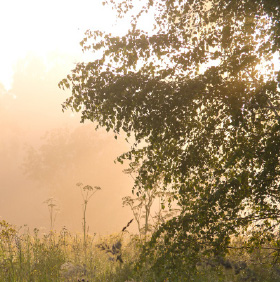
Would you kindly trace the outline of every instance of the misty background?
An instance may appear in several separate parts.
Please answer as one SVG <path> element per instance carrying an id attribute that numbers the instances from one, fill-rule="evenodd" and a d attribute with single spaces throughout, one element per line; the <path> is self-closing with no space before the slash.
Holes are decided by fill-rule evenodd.
<path id="1" fill-rule="evenodd" d="M 24 60 L 19 60 L 16 65 L 11 89 L 7 91 L 4 86 L 0 84 L 0 126 L 1 130 L 0 147 L 0 187 L 1 191 L 0 204 L 0 214 L 1 218 L 19 226 L 26 224 L 31 227 L 40 227 L 49 228 L 49 217 L 47 204 L 42 203 L 50 197 L 55 199 L 59 209 L 55 225 L 56 230 L 65 227 L 74 231 L 81 231 L 82 211 L 82 196 L 76 183 L 81 182 L 85 185 L 99 186 L 103 189 L 97 192 L 90 201 L 88 207 L 88 224 L 90 228 L 90 233 L 109 233 L 119 231 L 133 217 L 128 208 L 122 208 L 122 197 L 130 195 L 133 182 L 131 177 L 121 172 L 126 167 L 113 163 L 117 156 L 129 149 L 129 144 L 121 139 L 115 140 L 112 134 L 101 129 L 96 132 L 94 123 L 80 124 L 79 115 L 68 112 L 62 113 L 61 104 L 67 96 L 66 92 L 59 89 L 57 85 L 59 79 L 64 77 L 71 66 L 71 58 L 54 53 L 48 59 L 49 69 L 42 59 L 33 55 L 28 55 Z"/>
<path id="2" fill-rule="evenodd" d="M 103 6 L 101 0 L 61 1 L 12 0 L 0 3 L 0 35 L 1 39 L 0 54 L 0 218 L 20 227 L 26 224 L 31 228 L 36 227 L 48 231 L 50 227 L 49 214 L 46 200 L 53 196 L 59 209 L 54 227 L 59 231 L 63 226 L 72 231 L 82 232 L 82 196 L 76 183 L 81 182 L 85 185 L 100 186 L 102 190 L 97 192 L 88 203 L 87 220 L 90 233 L 107 234 L 120 231 L 133 216 L 128 207 L 122 207 L 122 197 L 129 196 L 133 185 L 133 179 L 121 171 L 127 167 L 113 163 L 117 156 L 127 151 L 130 145 L 121 137 L 115 140 L 112 134 L 101 129 L 95 131 L 95 123 L 80 124 L 79 115 L 68 112 L 62 113 L 61 105 L 70 93 L 59 89 L 58 82 L 71 72 L 77 62 L 90 59 L 93 54 L 83 54 L 79 43 L 87 29 L 100 29 L 118 33 L 125 33 L 128 25 L 124 23 L 115 24 L 115 11 Z M 129 228 L 136 231 L 135 223 Z"/>

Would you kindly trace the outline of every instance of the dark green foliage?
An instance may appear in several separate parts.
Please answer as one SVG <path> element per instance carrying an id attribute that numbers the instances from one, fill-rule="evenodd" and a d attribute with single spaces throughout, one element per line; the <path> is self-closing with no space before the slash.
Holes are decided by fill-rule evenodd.
<path id="1" fill-rule="evenodd" d="M 72 88 L 72 95 L 62 107 L 81 111 L 83 121 L 88 119 L 118 134 L 122 130 L 129 136 L 133 135 L 136 141 L 129 152 L 122 155 L 118 161 L 126 159 L 142 164 L 135 182 L 135 189 L 149 189 L 162 176 L 164 180 L 162 189 L 171 186 L 176 193 L 182 214 L 164 224 L 154 235 L 150 245 L 155 252 L 155 264 L 178 265 L 178 261 L 183 263 L 190 252 L 192 261 L 197 261 L 192 256 L 197 252 L 220 254 L 225 252 L 232 236 L 257 223 L 265 233 L 273 232 L 279 224 L 280 136 L 280 74 L 272 62 L 273 56 L 279 59 L 280 35 L 280 2 L 269 0 L 217 0 L 203 1 L 148 0 L 139 13 L 131 17 L 131 27 L 126 35 L 121 37 L 96 31 L 88 31 L 82 43 L 83 49 L 101 52 L 102 56 L 90 63 L 79 63 L 68 78 L 61 81 L 60 86 Z M 139 29 L 138 21 L 146 11 L 154 13 L 155 27 L 152 34 Z M 130 15 L 135 2 L 127 0 L 115 5 L 120 17 Z M 166 256 L 162 252 L 156 252 L 156 247 L 160 240 L 168 240 L 163 244 L 169 261 L 163 261 Z"/>

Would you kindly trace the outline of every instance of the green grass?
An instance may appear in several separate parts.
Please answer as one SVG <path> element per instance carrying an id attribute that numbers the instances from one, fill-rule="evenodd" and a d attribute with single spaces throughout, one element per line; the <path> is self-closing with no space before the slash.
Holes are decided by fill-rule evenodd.
<path id="1" fill-rule="evenodd" d="M 27 228 L 18 230 L 4 221 L 0 221 L 0 281 L 30 282 L 34 281 L 82 281 L 99 282 L 149 281 L 193 281 L 197 282 L 210 281 L 225 281 L 229 282 L 242 281 L 262 281 L 273 282 L 280 281 L 280 266 L 278 262 L 277 252 L 272 253 L 270 248 L 257 248 L 250 250 L 239 248 L 240 240 L 233 244 L 234 248 L 224 257 L 212 257 L 201 259 L 191 274 L 189 268 L 171 269 L 174 273 L 172 280 L 165 279 L 170 273 L 164 267 L 157 272 L 151 269 L 152 262 L 148 262 L 140 268 L 136 268 L 141 249 L 141 243 L 138 236 L 120 233 L 104 237 L 88 236 L 85 248 L 83 234 L 72 234 L 65 228 L 59 232 L 51 232 L 47 234 L 40 234 L 38 229 L 31 231 Z"/>
<path id="2" fill-rule="evenodd" d="M 129 236 L 122 236 L 118 234 L 105 237 L 95 237 L 87 236 L 86 248 L 84 244 L 84 238 L 82 234 L 71 234 L 68 230 L 64 229 L 59 233 L 54 232 L 44 235 L 39 233 L 38 228 L 31 232 L 27 229 L 19 232 L 12 226 L 4 221 L 0 221 L 0 281 L 25 281 L 29 282 L 34 281 L 84 281 L 115 281 L 126 281 L 129 277 L 134 265 L 134 259 L 137 258 L 136 253 L 138 241 Z M 113 251 L 113 245 L 121 241 L 121 247 Z M 108 246 L 105 249 L 101 246 Z"/>

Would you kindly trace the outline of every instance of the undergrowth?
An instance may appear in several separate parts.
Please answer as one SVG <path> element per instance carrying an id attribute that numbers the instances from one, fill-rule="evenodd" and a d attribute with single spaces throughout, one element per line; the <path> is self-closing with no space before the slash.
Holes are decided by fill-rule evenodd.
<path id="1" fill-rule="evenodd" d="M 223 256 L 200 258 L 192 269 L 185 267 L 183 263 L 171 269 L 167 267 L 169 259 L 168 255 L 159 270 L 152 268 L 153 262 L 149 261 L 139 267 L 139 259 L 144 243 L 140 241 L 138 236 L 127 233 L 120 233 L 104 237 L 88 235 L 85 246 L 83 234 L 72 234 L 65 227 L 59 232 L 52 231 L 47 234 L 41 234 L 38 229 L 30 230 L 26 227 L 19 229 L 2 220 L 0 224 L 0 281 L 28 282 L 37 281 L 74 281 L 103 282 L 108 281 L 112 282 L 153 281 L 214 281 L 272 281 L 280 281 L 280 265 L 278 261 L 278 241 L 270 242 L 269 248 L 267 245 L 257 246 L 253 249 L 244 249 L 241 238 L 234 240 L 231 249 Z M 182 263 L 184 260 L 183 254 L 177 254 L 182 257 Z"/>

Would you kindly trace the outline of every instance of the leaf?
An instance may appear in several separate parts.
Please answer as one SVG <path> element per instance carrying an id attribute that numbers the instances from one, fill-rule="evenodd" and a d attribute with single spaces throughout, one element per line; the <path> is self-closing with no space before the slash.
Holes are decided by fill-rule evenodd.
<path id="1" fill-rule="evenodd" d="M 280 112 L 279 74 L 269 60 L 280 46 L 279 6 L 276 1 L 253 1 L 211 0 L 183 1 L 167 0 L 149 1 L 148 5 L 137 11 L 136 2 L 126 0 L 119 4 L 111 2 L 121 18 L 125 15 L 133 15 L 131 26 L 126 35 L 118 36 L 95 31 L 87 34 L 87 44 L 92 41 L 94 52 L 100 52 L 101 59 L 88 63 L 77 64 L 71 75 L 58 84 L 62 87 L 71 87 L 72 96 L 65 102 L 64 107 L 80 111 L 82 120 L 89 119 L 108 131 L 113 130 L 115 140 L 120 133 L 133 140 L 130 151 L 117 158 L 117 162 L 134 161 L 141 166 L 132 172 L 136 174 L 133 192 L 144 201 L 150 197 L 142 195 L 156 185 L 159 178 L 163 180 L 158 188 L 163 193 L 167 187 L 172 190 L 180 208 L 180 213 L 161 226 L 153 236 L 150 250 L 163 239 L 170 243 L 156 253 L 159 265 L 164 264 L 167 252 L 170 260 L 182 265 L 176 254 L 187 252 L 188 265 L 196 266 L 196 257 L 202 241 L 205 249 L 200 252 L 217 253 L 225 252 L 230 237 L 242 232 L 248 232 L 258 217 L 272 220 L 276 229 L 280 223 L 278 218 L 280 169 Z M 141 30 L 139 25 L 142 13 L 153 14 L 155 30 L 147 32 Z M 266 226 L 264 222 L 257 222 L 262 227 Z M 170 281 L 182 281 L 171 277 Z M 90 34 L 96 34 L 95 40 Z M 249 212 L 244 216 L 243 211 Z M 165 269 L 166 265 L 158 268 Z"/>

